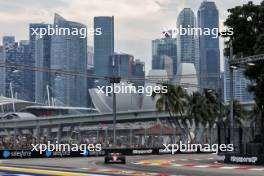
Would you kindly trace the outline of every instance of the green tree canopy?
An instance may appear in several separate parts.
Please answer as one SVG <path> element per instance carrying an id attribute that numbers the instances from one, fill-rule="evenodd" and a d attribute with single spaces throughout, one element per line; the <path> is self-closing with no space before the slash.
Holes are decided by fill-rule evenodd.
<path id="1" fill-rule="evenodd" d="M 250 1 L 250 2 L 241 6 L 237 6 L 233 8 L 228 10 L 229 15 L 224 24 L 227 28 L 233 28 L 234 34 L 233 36 L 223 36 L 229 40 L 224 43 L 226 44 L 225 53 L 228 57 L 229 41 L 232 40 L 233 46 L 234 56 L 238 57 L 255 55 L 258 54 L 264 54 L 264 1 L 258 5 Z M 253 81 L 253 84 L 249 88 L 255 95 L 256 103 L 260 110 L 264 111 L 264 68 L 264 62 L 258 63 L 253 67 L 248 67 L 245 72 L 245 74 L 249 79 Z"/>

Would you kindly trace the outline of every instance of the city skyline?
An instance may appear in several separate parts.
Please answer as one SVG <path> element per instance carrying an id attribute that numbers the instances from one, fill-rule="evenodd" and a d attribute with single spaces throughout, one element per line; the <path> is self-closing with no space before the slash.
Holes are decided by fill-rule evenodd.
<path id="1" fill-rule="evenodd" d="M 192 1 L 183 1 L 177 2 L 170 0 L 147 0 L 144 4 L 140 1 L 136 2 L 124 1 L 119 1 L 114 3 L 102 0 L 85 2 L 76 0 L 77 1 L 60 0 L 40 2 L 36 3 L 35 1 L 27 0 L 22 0 L 17 3 L 16 0 L 11 2 L 0 0 L 1 8 L 0 13 L 2 17 L 0 20 L 2 29 L 0 32 L 0 36 L 11 35 L 15 36 L 17 40 L 22 40 L 28 38 L 27 29 L 29 23 L 43 22 L 48 23 L 52 23 L 53 15 L 57 12 L 66 18 L 73 21 L 77 21 L 84 24 L 88 27 L 93 27 L 93 16 L 115 16 L 115 34 L 116 38 L 115 45 L 116 51 L 121 51 L 126 53 L 133 54 L 136 58 L 146 62 L 146 70 L 151 69 L 151 40 L 162 37 L 161 31 L 165 27 L 175 27 L 178 14 L 183 8 L 188 7 L 192 8 L 196 14 L 202 0 Z M 220 13 L 220 28 L 223 27 L 223 22 L 227 15 L 227 9 L 236 5 L 247 2 L 242 0 L 232 1 L 222 0 L 224 1 L 216 1 L 216 5 Z M 222 71 L 223 69 L 223 58 L 222 54 L 223 42 L 224 41 L 220 40 L 221 61 Z M 88 37 L 88 45 L 93 45 L 93 37 Z M 259 3 L 261 0 L 254 0 L 253 3 Z M 127 11 L 133 11 L 133 13 L 127 13 Z M 105 6 L 101 4 L 107 4 Z"/>

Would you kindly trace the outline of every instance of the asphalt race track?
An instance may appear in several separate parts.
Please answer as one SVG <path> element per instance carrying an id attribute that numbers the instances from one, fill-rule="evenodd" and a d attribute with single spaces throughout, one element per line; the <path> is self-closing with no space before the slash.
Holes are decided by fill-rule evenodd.
<path id="1" fill-rule="evenodd" d="M 89 176 L 95 176 L 112 175 L 119 176 L 123 175 L 156 176 L 168 176 L 172 175 L 181 176 L 237 176 L 264 176 L 264 167 L 260 166 L 256 166 L 234 165 L 217 163 L 216 160 L 217 156 L 212 154 L 180 154 L 176 155 L 161 155 L 139 156 L 131 156 L 127 157 L 127 165 L 117 164 L 108 164 L 106 165 L 103 163 L 104 157 L 72 158 L 53 158 L 31 159 L 23 159 L 1 160 L 0 167 L 0 176 L 23 176 L 38 175 L 45 176 L 49 175 L 72 176 L 80 176 L 84 175 Z"/>

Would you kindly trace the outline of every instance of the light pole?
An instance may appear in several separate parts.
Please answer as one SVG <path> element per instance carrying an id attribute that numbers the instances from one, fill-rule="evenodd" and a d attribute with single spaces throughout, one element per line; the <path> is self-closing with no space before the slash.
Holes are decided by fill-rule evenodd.
<path id="1" fill-rule="evenodd" d="M 110 80 L 111 85 L 112 83 L 113 99 L 113 146 L 115 149 L 116 145 L 116 98 L 115 89 L 115 85 L 116 83 L 120 83 L 120 79 L 122 78 L 118 77 L 111 77 Z"/>
<path id="2" fill-rule="evenodd" d="M 230 144 L 233 144 L 234 143 L 233 139 L 234 141 L 234 130 L 233 132 L 234 128 L 234 106 L 233 108 L 234 102 L 233 104 L 234 100 L 234 96 L 233 81 L 233 72 L 234 68 L 231 64 L 229 65 L 230 73 Z M 233 60 L 233 46 L 231 38 L 230 41 L 230 63 Z"/>

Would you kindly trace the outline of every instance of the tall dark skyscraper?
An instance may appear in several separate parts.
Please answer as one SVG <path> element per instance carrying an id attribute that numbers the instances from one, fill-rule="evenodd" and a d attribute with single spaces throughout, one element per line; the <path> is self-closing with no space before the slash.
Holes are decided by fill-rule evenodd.
<path id="1" fill-rule="evenodd" d="M 46 24 L 40 23 L 33 23 L 29 24 L 29 46 L 30 56 L 26 58 L 25 59 L 24 61 L 25 65 L 29 65 L 30 66 L 35 67 L 36 61 L 35 55 L 36 39 L 36 35 L 34 32 L 34 30 L 41 28 L 45 28 L 46 26 Z M 28 99 L 32 101 L 35 101 L 35 80 L 36 72 L 28 70 L 26 71 L 25 72 L 25 84 L 27 88 L 30 93 L 28 96 Z"/>
<path id="2" fill-rule="evenodd" d="M 51 69 L 58 69 L 73 72 L 77 72 L 81 74 L 87 74 L 87 37 L 83 38 L 80 34 L 77 35 L 52 35 L 51 40 Z M 87 79 L 79 76 L 55 75 L 52 79 L 52 92 L 55 99 L 57 105 L 70 106 L 87 107 L 87 92 L 88 94 L 87 85 Z M 75 22 L 69 21 L 57 14 L 55 14 L 54 25 L 60 28 L 79 29 L 87 27 L 85 25 Z"/>
<path id="3" fill-rule="evenodd" d="M 40 38 L 39 36 L 36 37 L 35 44 L 35 63 L 36 67 L 44 68 L 49 69 L 51 66 L 51 36 L 49 35 L 45 35 Z M 48 88 L 51 86 L 51 77 L 50 73 L 44 72 L 36 72 L 35 77 L 35 101 L 39 103 L 45 103 L 47 102 L 49 98 L 46 96 L 48 96 L 47 89 Z M 48 24 L 46 24 L 46 29 L 48 28 Z M 52 92 L 53 91 L 50 91 L 50 97 Z M 51 103 L 50 101 L 48 104 Z"/>
<path id="4" fill-rule="evenodd" d="M 164 56 L 170 57 L 172 59 L 173 63 L 173 75 L 170 73 L 171 75 L 169 76 L 171 76 L 175 75 L 177 72 L 177 38 L 167 37 L 165 38 L 152 40 L 152 69 L 164 69 Z"/>
<path id="5" fill-rule="evenodd" d="M 105 16 L 102 16 L 98 17 L 94 17 L 94 28 L 95 30 L 101 28 L 101 35 L 95 35 L 94 38 L 94 61 L 95 75 L 98 76 L 107 76 L 109 73 L 109 67 L 108 63 L 109 59 L 113 54 L 114 56 L 114 17 Z M 103 81 L 99 80 L 98 84 L 105 84 Z"/>
<path id="6" fill-rule="evenodd" d="M 220 59 L 219 42 L 219 38 L 214 38 L 214 36 L 212 35 L 200 35 L 199 37 L 200 53 L 200 87 L 203 88 L 215 88 L 213 89 L 219 88 L 220 84 Z M 206 28 L 212 29 L 215 28 L 219 28 L 219 13 L 217 8 L 214 2 L 210 1 L 204 1 L 201 5 L 198 12 L 198 27 L 203 29 Z"/>

